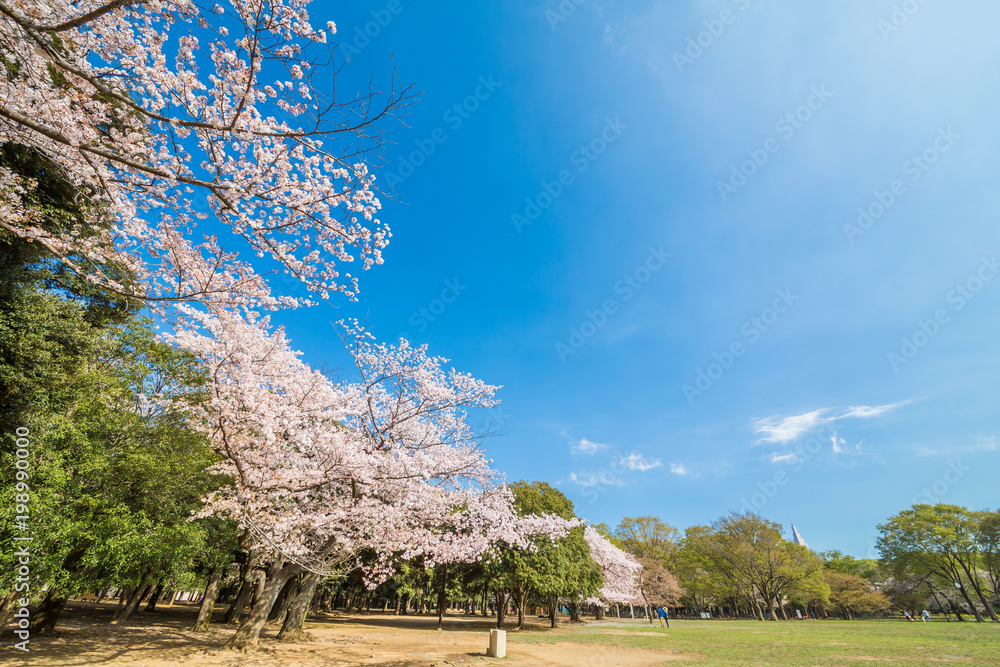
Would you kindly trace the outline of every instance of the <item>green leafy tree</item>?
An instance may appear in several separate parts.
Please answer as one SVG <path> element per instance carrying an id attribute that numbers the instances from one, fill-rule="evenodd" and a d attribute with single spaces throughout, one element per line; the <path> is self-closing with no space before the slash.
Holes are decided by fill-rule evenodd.
<path id="1" fill-rule="evenodd" d="M 879 534 L 876 544 L 884 562 L 889 565 L 897 576 L 904 576 L 912 570 L 919 576 L 924 573 L 952 582 L 963 598 L 978 622 L 984 621 L 974 598 L 981 603 L 993 621 L 999 620 L 984 592 L 978 569 L 980 559 L 979 516 L 963 507 L 943 504 L 934 505 L 918 504 L 890 518 L 878 526 Z"/>
<path id="2" fill-rule="evenodd" d="M 677 565 L 677 544 L 679 540 L 679 532 L 660 518 L 652 516 L 642 516 L 638 517 L 624 517 L 620 522 L 614 532 L 614 536 L 618 539 L 620 547 L 640 559 L 651 559 L 659 561 L 667 568 L 675 569 Z"/>

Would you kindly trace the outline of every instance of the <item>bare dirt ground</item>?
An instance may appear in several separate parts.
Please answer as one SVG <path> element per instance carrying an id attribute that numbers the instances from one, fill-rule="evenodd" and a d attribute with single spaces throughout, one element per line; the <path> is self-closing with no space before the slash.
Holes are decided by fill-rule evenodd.
<path id="1" fill-rule="evenodd" d="M 436 630 L 437 616 L 349 615 L 337 614 L 310 616 L 305 627 L 311 640 L 299 643 L 276 642 L 273 638 L 279 628 L 268 626 L 258 648 L 243 654 L 218 650 L 236 628 L 217 624 L 225 607 L 216 614 L 216 621 L 208 633 L 191 633 L 198 608 L 182 603 L 139 615 L 127 628 L 108 625 L 115 603 L 69 602 L 56 636 L 31 638 L 29 655 L 12 649 L 13 638 L 4 636 L 0 663 L 68 667 L 84 667 L 94 665 L 125 665 L 135 667 L 216 667 L 298 665 L 306 667 L 357 665 L 418 666 L 499 663 L 497 659 L 485 657 L 490 628 L 495 626 L 495 621 L 456 614 L 446 617 L 443 631 Z M 695 657 L 661 649 L 628 648 L 597 643 L 531 643 L 544 632 L 547 640 L 577 632 L 581 626 L 566 625 L 554 630 L 533 622 L 527 631 L 507 630 L 507 664 L 526 665 L 580 666 L 653 665 L 672 660 Z"/>

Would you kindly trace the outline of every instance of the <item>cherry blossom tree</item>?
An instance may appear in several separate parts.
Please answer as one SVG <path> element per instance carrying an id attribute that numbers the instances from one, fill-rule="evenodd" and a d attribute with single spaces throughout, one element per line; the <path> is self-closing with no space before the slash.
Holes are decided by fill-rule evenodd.
<path id="1" fill-rule="evenodd" d="M 641 586 L 642 565 L 631 555 L 615 546 L 608 538 L 600 534 L 593 526 L 586 526 L 584 537 L 590 549 L 591 556 L 601 569 L 604 581 L 597 598 L 588 599 L 589 603 L 606 603 L 644 604 Z"/>
<path id="2" fill-rule="evenodd" d="M 337 72 L 322 47 L 337 29 L 332 21 L 322 30 L 313 28 L 305 0 L 232 0 L 228 7 L 203 5 L 193 0 L 0 0 L 0 55 L 6 72 L 0 79 L 0 140 L 36 149 L 59 168 L 89 203 L 86 222 L 57 229 L 46 227 L 21 199 L 33 183 L 8 169 L 0 170 L 0 228 L 40 244 L 73 270 L 106 289 L 150 302 L 197 300 L 272 308 L 308 304 L 308 298 L 272 295 L 262 274 L 282 269 L 322 298 L 335 291 L 355 298 L 358 278 L 343 267 L 355 261 L 364 269 L 380 262 L 391 232 L 377 217 L 380 206 L 371 165 L 380 150 L 382 122 L 408 103 L 410 95 L 395 82 L 385 95 L 372 89 L 343 99 L 330 81 Z M 113 263 L 124 263 L 138 280 L 124 282 L 106 269 Z M 247 252 L 264 259 L 247 262 Z M 228 233 L 230 249 L 218 235 Z"/>
<path id="3" fill-rule="evenodd" d="M 442 365 L 447 362 L 403 341 L 397 346 L 378 345 L 356 322 L 342 326 L 342 335 L 356 364 L 358 380 L 335 383 L 303 362 L 280 329 L 271 330 L 267 318 L 224 310 L 211 315 L 185 306 L 186 327 L 168 338 L 206 363 L 211 380 L 211 394 L 197 409 L 197 426 L 210 438 L 223 460 L 216 469 L 231 476 L 234 482 L 209 496 L 203 515 L 231 517 L 252 534 L 253 546 L 271 559 L 264 594 L 229 645 L 238 649 L 255 642 L 277 593 L 292 576 L 307 575 L 311 586 L 300 593 L 310 597 L 321 577 L 361 564 L 357 557 L 363 550 L 379 557 L 365 569 L 373 587 L 391 573 L 394 562 L 423 556 L 427 564 L 474 561 L 496 542 L 523 544 L 525 526 L 518 523 L 509 494 L 479 447 L 479 435 L 466 421 L 466 409 L 496 405 L 494 387 Z"/>

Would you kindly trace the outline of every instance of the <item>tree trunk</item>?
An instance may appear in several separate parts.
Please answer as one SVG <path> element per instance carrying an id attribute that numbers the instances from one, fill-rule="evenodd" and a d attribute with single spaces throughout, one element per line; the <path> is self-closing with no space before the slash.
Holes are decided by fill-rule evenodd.
<path id="1" fill-rule="evenodd" d="M 308 573 L 301 576 L 297 590 L 294 596 L 290 596 L 291 600 L 286 613 L 283 625 L 278 635 L 279 641 L 301 641 L 304 637 L 303 627 L 311 601 L 322 578 L 320 574 Z"/>
<path id="2" fill-rule="evenodd" d="M 575 600 L 570 603 L 570 621 L 578 623 L 580 622 L 579 611 L 579 607 L 578 602 Z"/>
<path id="3" fill-rule="evenodd" d="M 504 618 L 506 613 L 507 603 L 507 593 L 505 589 L 500 588 L 495 590 L 495 597 L 497 601 L 497 629 L 503 629 Z"/>
<path id="4" fill-rule="evenodd" d="M 962 617 L 962 612 L 953 599 L 947 596 L 946 596 L 958 621 L 963 622 L 966 620 Z"/>
<path id="5" fill-rule="evenodd" d="M 971 611 L 977 622 L 982 623 L 983 619 L 978 609 L 973 602 L 968 594 L 964 585 L 958 589 L 965 600 L 968 606 Z"/>
<path id="6" fill-rule="evenodd" d="M 278 622 L 283 623 L 289 606 L 297 593 L 300 581 L 300 577 L 296 576 L 290 578 L 287 583 L 283 586 L 276 600 L 273 604 L 267 620 L 268 623 Z"/>
<path id="7" fill-rule="evenodd" d="M 437 625 L 438 629 L 442 629 L 446 603 L 447 605 L 447 590 L 448 568 L 448 564 L 444 563 L 442 566 L 442 579 L 437 601 L 438 621 Z"/>
<path id="8" fill-rule="evenodd" d="M 121 614 L 110 622 L 113 624 L 125 624 L 133 614 L 138 606 L 149 592 L 151 588 L 144 579 L 142 584 L 135 589 L 125 604 L 121 609 Z"/>
<path id="9" fill-rule="evenodd" d="M 10 623 L 14 614 L 19 607 L 17 603 L 19 599 L 20 594 L 16 591 L 8 594 L 0 600 L 0 633 L 2 633 Z"/>
<path id="10" fill-rule="evenodd" d="M 396 606 L 394 611 L 394 615 L 400 615 L 401 611 L 400 606 L 401 608 L 402 599 L 403 597 L 401 593 L 397 593 Z"/>
<path id="11" fill-rule="evenodd" d="M 146 612 L 156 612 L 156 605 L 162 595 L 165 584 L 161 581 L 156 587 L 145 609 Z"/>
<path id="12" fill-rule="evenodd" d="M 558 596 L 550 596 L 548 600 L 549 604 L 549 608 L 550 628 L 556 628 L 558 623 L 557 614 Z"/>
<path id="13" fill-rule="evenodd" d="M 777 621 L 778 619 L 776 612 L 774 600 L 770 599 L 768 602 L 768 609 L 770 620 Z"/>
<path id="14" fill-rule="evenodd" d="M 113 619 L 119 618 L 126 602 L 132 596 L 133 588 L 125 587 L 118 592 L 119 601 L 114 612 Z"/>
<path id="15" fill-rule="evenodd" d="M 518 622 L 517 629 L 522 630 L 526 628 L 526 621 L 525 617 L 526 613 L 526 604 L 529 591 L 528 586 L 522 586 L 518 589 L 515 589 L 515 602 L 518 612 Z"/>
<path id="16" fill-rule="evenodd" d="M 31 627 L 33 634 L 43 635 L 53 633 L 60 615 L 67 601 L 67 596 L 58 592 L 58 589 L 52 587 L 47 593 L 43 600 L 35 611 L 31 620 Z"/>
<path id="17" fill-rule="evenodd" d="M 194 632 L 203 632 L 207 631 L 210 625 L 221 578 L 225 568 L 221 565 L 217 565 L 210 572 L 204 595 L 201 604 L 196 622 L 193 628 Z"/>
<path id="18" fill-rule="evenodd" d="M 233 601 L 230 605 L 223 619 L 223 624 L 237 623 L 249 599 L 254 587 L 253 576 L 253 561 L 255 560 L 252 556 L 247 558 L 245 563 L 242 563 L 240 577 L 240 586 L 237 594 Z"/>
<path id="19" fill-rule="evenodd" d="M 250 646 L 257 644 L 261 632 L 266 622 L 271 609 L 279 593 L 289 579 L 299 573 L 298 565 L 284 563 L 284 557 L 279 557 L 271 566 L 264 581 L 264 588 L 253 604 L 248 618 L 242 623 L 234 636 L 223 647 L 227 649 L 244 650 Z"/>

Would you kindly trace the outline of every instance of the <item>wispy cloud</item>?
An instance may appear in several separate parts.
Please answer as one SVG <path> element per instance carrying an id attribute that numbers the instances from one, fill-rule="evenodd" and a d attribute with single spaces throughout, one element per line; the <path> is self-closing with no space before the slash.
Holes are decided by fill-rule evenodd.
<path id="1" fill-rule="evenodd" d="M 991 452 L 1000 450 L 996 436 L 981 437 L 977 442 L 965 445 L 953 445 L 951 444 L 938 447 L 920 446 L 916 447 L 916 454 L 922 457 L 945 456 L 952 456 L 960 454 Z"/>
<path id="2" fill-rule="evenodd" d="M 663 466 L 660 459 L 647 459 L 642 455 L 634 452 L 625 457 L 620 457 L 619 464 L 630 470 L 636 470 L 644 472 L 649 470 L 658 468 Z"/>
<path id="3" fill-rule="evenodd" d="M 755 432 L 764 434 L 760 441 L 767 442 L 776 442 L 784 445 L 794 440 L 802 434 L 811 430 L 821 424 L 832 420 L 823 416 L 829 409 L 819 409 L 804 414 L 781 418 L 775 417 L 760 419 L 755 422 Z"/>
<path id="4" fill-rule="evenodd" d="M 586 438 L 582 438 L 571 446 L 571 452 L 574 454 L 579 454 L 592 455 L 609 448 L 609 445 L 590 441 Z"/>
<path id="5" fill-rule="evenodd" d="M 670 473 L 682 476 L 687 475 L 689 471 L 688 468 L 681 463 L 670 463 Z"/>
<path id="6" fill-rule="evenodd" d="M 853 417 L 860 418 L 867 418 L 879 416 L 895 408 L 910 402 L 908 401 L 903 401 L 897 403 L 879 406 L 851 406 L 846 413 L 836 419 L 840 419 Z"/>
<path id="7" fill-rule="evenodd" d="M 754 432 L 762 435 L 760 442 L 778 443 L 784 445 L 789 443 L 822 424 L 850 418 L 865 419 L 879 416 L 908 402 L 908 401 L 878 406 L 853 406 L 848 408 L 840 414 L 830 414 L 835 409 L 831 408 L 822 408 L 805 413 L 786 417 L 780 417 L 774 416 L 756 420 L 754 424 Z"/>
<path id="8" fill-rule="evenodd" d="M 775 452 L 770 455 L 770 463 L 790 463 L 796 461 L 799 457 L 797 453 L 793 452 L 785 454 L 780 454 Z"/>
<path id="9" fill-rule="evenodd" d="M 846 445 L 846 441 L 838 436 L 835 435 L 831 437 L 832 449 L 835 454 L 839 454 L 845 451 L 842 445 Z"/>
<path id="10" fill-rule="evenodd" d="M 623 486 L 622 480 L 618 477 L 605 470 L 593 472 L 582 472 L 578 474 L 571 471 L 569 479 L 572 483 L 585 487 L 591 487 L 599 485 L 606 486 Z"/>

